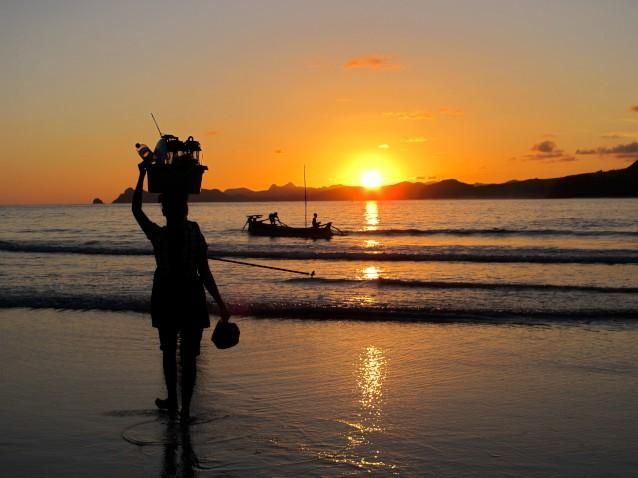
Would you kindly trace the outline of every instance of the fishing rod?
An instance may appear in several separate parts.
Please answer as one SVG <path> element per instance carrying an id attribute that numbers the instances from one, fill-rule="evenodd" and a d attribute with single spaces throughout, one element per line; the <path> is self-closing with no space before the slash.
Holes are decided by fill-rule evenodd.
<path id="1" fill-rule="evenodd" d="M 161 138 L 163 135 L 159 126 L 152 112 L 150 114 L 157 129 Z"/>
<path id="2" fill-rule="evenodd" d="M 224 262 L 261 268 L 293 273 L 309 276 L 310 278 L 314 278 L 315 273 L 314 269 L 311 273 L 290 269 L 264 265 L 246 262 L 228 259 L 217 257 L 209 257 L 210 260 L 214 260 Z"/>

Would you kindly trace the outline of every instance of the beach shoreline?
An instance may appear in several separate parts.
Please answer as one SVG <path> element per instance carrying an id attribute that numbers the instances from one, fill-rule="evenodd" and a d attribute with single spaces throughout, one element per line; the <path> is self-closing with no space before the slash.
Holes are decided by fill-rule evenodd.
<path id="1" fill-rule="evenodd" d="M 634 454 L 637 437 L 635 346 L 638 328 L 632 323 L 521 325 L 378 323 L 260 319 L 238 319 L 243 335 L 238 347 L 227 351 L 215 350 L 205 332 L 199 364 L 199 380 L 193 404 L 195 420 L 186 435 L 153 409 L 152 399 L 163 394 L 158 339 L 146 315 L 120 312 L 0 309 L 0 358 L 5 365 L 1 378 L 0 420 L 5 436 L 0 444 L 0 469 L 12 476 L 154 476 L 175 468 L 177 473 L 209 471 L 226 476 L 548 476 L 631 476 L 638 465 Z"/>

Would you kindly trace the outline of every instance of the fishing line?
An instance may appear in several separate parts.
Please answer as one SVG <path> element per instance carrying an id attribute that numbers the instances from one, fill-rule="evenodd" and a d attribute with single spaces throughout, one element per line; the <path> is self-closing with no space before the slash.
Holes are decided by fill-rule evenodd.
<path id="1" fill-rule="evenodd" d="M 224 262 L 261 268 L 274 270 L 298 274 L 308 276 L 311 278 L 316 274 L 314 270 L 309 273 L 307 272 L 290 269 L 265 265 L 246 262 L 228 259 L 217 257 L 209 257 L 210 260 L 214 260 Z"/>

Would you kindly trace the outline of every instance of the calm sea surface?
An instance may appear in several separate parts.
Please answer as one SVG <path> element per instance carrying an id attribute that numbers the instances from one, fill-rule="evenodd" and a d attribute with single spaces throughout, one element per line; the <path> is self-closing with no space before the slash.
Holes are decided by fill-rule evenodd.
<path id="1" fill-rule="evenodd" d="M 251 237 L 242 230 L 246 215 L 276 211 L 287 225 L 304 225 L 304 203 L 215 203 L 191 205 L 190 218 L 200 223 L 209 245 L 209 255 L 316 273 L 313 277 L 219 262 L 210 262 L 219 286 L 236 314 L 268 317 L 419 320 L 517 320 L 638 318 L 638 199 L 599 199 L 595 200 L 528 200 L 319 202 L 309 204 L 309 216 L 316 211 L 322 221 L 330 220 L 348 235 L 326 240 Z M 0 306 L 147 311 L 154 264 L 150 245 L 136 224 L 127 205 L 0 207 L 3 227 L 0 233 Z M 146 211 L 154 221 L 164 223 L 158 204 L 147 204 Z"/>

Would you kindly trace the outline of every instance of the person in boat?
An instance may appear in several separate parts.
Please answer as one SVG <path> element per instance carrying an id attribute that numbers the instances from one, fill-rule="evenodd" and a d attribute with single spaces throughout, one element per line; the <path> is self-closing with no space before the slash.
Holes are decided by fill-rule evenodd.
<path id="1" fill-rule="evenodd" d="M 150 220 L 142 210 L 142 191 L 146 168 L 144 163 L 140 163 L 138 181 L 133 195 L 132 212 L 139 225 L 153 246 L 156 263 L 151 299 L 152 326 L 158 329 L 160 345 L 163 357 L 163 372 L 168 395 L 166 399 L 157 398 L 155 402 L 158 408 L 176 413 L 178 408 L 177 389 L 177 352 L 178 336 L 181 361 L 181 417 L 187 419 L 190 415 L 190 406 L 196 379 L 196 359 L 199 354 L 203 329 L 210 326 L 204 287 L 217 302 L 222 323 L 228 321 L 230 315 L 218 289 L 208 264 L 206 242 L 197 223 L 188 220 L 187 193 L 165 193 L 159 196 L 163 214 L 166 218 L 166 226 L 160 226 Z"/>
<path id="2" fill-rule="evenodd" d="M 276 211 L 269 214 L 269 220 L 272 225 L 280 224 L 281 222 L 278 216 L 278 211 L 277 213 Z"/>
<path id="3" fill-rule="evenodd" d="M 313 215 L 312 223 L 312 227 L 315 229 L 317 229 L 320 227 L 321 223 L 321 222 L 317 220 L 317 214 L 316 211 Z"/>

